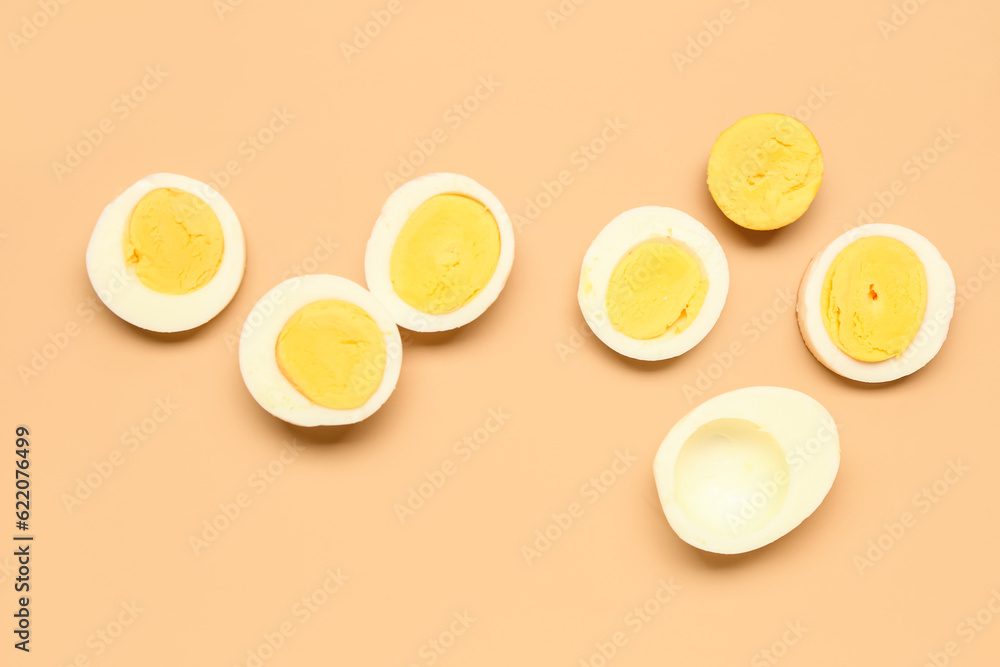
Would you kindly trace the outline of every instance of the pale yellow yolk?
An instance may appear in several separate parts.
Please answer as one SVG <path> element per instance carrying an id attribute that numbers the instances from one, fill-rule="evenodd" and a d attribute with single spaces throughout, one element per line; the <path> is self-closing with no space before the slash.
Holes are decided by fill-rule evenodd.
<path id="1" fill-rule="evenodd" d="M 382 332 L 368 313 L 356 305 L 335 298 L 313 302 L 300 309 L 286 322 L 277 339 L 275 351 L 277 363 L 283 375 L 296 389 L 313 403 L 327 408 L 343 410 L 358 408 L 365 404 L 381 384 L 386 362 L 386 348 Z"/>
<path id="2" fill-rule="evenodd" d="M 844 352 L 858 361 L 877 362 L 901 355 L 918 333 L 925 312 L 927 299 L 927 282 L 923 264 L 910 247 L 894 238 L 872 236 L 855 241 L 842 250 L 830 265 L 823 286 L 821 306 L 825 327 L 831 339 Z"/>
<path id="3" fill-rule="evenodd" d="M 714 200 L 728 218 L 742 227 L 757 230 L 771 230 L 787 225 L 803 215 L 816 195 L 822 181 L 823 163 L 820 147 L 808 129 L 796 119 L 779 114 L 760 114 L 743 118 L 721 134 L 713 147 L 708 164 L 708 185 Z"/>
<path id="4" fill-rule="evenodd" d="M 159 293 L 177 295 L 190 293 L 204 286 L 214 277 L 222 261 L 224 242 L 222 227 L 213 209 L 200 198 L 188 192 L 173 188 L 157 188 L 143 196 L 131 213 L 125 233 L 124 250 L 126 264 L 133 267 L 140 281 L 147 287 Z"/>
<path id="5" fill-rule="evenodd" d="M 462 307 L 478 294 L 491 279 L 498 263 L 500 252 L 500 238 L 497 223 L 491 212 L 480 202 L 462 195 L 445 194 L 435 196 L 422 203 L 403 225 L 393 247 L 390 259 L 390 277 L 395 291 L 403 301 L 419 311 L 430 314 L 444 314 Z"/>
<path id="6" fill-rule="evenodd" d="M 610 321 L 616 330 L 633 339 L 645 340 L 658 337 L 670 330 L 679 334 L 694 321 L 704 302 L 709 287 L 697 259 L 684 249 L 675 244 L 661 241 L 650 241 L 637 246 L 617 264 L 608 285 L 606 305 Z"/>

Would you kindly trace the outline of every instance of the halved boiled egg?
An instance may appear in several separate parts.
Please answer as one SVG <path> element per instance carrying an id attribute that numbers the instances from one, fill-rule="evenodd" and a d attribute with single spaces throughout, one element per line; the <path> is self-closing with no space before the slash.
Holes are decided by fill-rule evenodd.
<path id="1" fill-rule="evenodd" d="M 639 360 L 662 360 L 677 356 L 691 349 L 706 336 L 718 320 L 727 297 L 729 286 L 728 264 L 721 246 L 709 230 L 691 216 L 672 208 L 648 206 L 629 210 L 617 216 L 597 235 L 584 256 L 578 291 L 578 301 L 587 324 L 606 345 L 620 354 Z"/>
<path id="2" fill-rule="evenodd" d="M 389 196 L 374 227 L 366 249 L 365 270 L 368 287 L 386 307 L 399 325 L 414 331 L 429 332 L 449 330 L 465 325 L 480 316 L 498 297 L 507 280 L 514 259 L 514 233 L 509 217 L 499 200 L 487 189 L 472 179 L 458 174 L 436 173 L 417 178 L 401 186 Z"/>
<path id="3" fill-rule="evenodd" d="M 239 364 L 244 381 L 253 398 L 267 411 L 284 421 L 302 426 L 339 425 L 354 423 L 367 418 L 382 406 L 395 388 L 401 367 L 402 345 L 399 332 L 390 314 L 367 290 L 346 278 L 318 274 L 292 278 L 274 287 L 257 302 L 244 323 L 239 348 Z"/>
<path id="4" fill-rule="evenodd" d="M 815 357 L 830 370 L 853 380 L 871 383 L 892 381 L 919 370 L 935 356 L 946 339 L 954 308 L 956 285 L 950 266 L 930 241 L 912 230 L 892 224 L 877 223 L 854 228 L 837 238 L 811 261 L 801 281 L 797 301 L 798 324 L 804 341 Z"/>
<path id="5" fill-rule="evenodd" d="M 176 332 L 191 329 L 206 323 L 225 308 L 237 291 L 244 273 L 246 254 L 242 228 L 234 211 L 221 194 L 202 182 L 179 175 L 162 173 L 151 175 L 133 184 L 107 206 L 99 217 L 87 248 L 86 265 L 93 288 L 108 308 L 122 319 L 144 329 L 159 332 Z"/>
<path id="6" fill-rule="evenodd" d="M 654 459 L 654 475 L 660 501 L 671 527 L 681 539 L 699 549 L 722 554 L 737 554 L 763 547 L 790 532 L 815 511 L 829 491 L 838 472 L 840 460 L 839 435 L 833 418 L 821 404 L 803 393 L 786 388 L 762 386 L 744 388 L 719 395 L 699 405 L 678 421 L 664 439 Z"/>

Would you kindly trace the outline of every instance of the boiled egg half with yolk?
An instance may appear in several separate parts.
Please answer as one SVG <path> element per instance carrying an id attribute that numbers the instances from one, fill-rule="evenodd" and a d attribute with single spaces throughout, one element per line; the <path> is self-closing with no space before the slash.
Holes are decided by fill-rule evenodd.
<path id="1" fill-rule="evenodd" d="M 661 505 L 671 527 L 682 540 L 702 550 L 723 554 L 737 554 L 763 547 L 790 532 L 815 511 L 829 492 L 840 466 L 839 434 L 832 416 L 821 404 L 803 393 L 788 388 L 763 386 L 744 388 L 719 395 L 694 408 L 671 428 L 654 457 L 654 477 Z"/>
<path id="2" fill-rule="evenodd" d="M 586 322 L 598 338 L 618 353 L 639 360 L 662 360 L 677 356 L 691 349 L 709 333 L 721 314 L 729 290 L 729 270 L 724 252 L 713 234 L 699 222 L 681 211 L 665 207 L 647 206 L 629 210 L 614 218 L 596 237 L 584 256 L 578 291 L 578 302 Z"/>
<path id="3" fill-rule="evenodd" d="M 507 280 L 514 259 L 514 236 L 512 224 L 500 201 L 487 189 L 472 179 L 458 174 L 436 173 L 417 178 L 402 185 L 388 197 L 370 236 L 365 255 L 365 274 L 369 289 L 386 307 L 400 326 L 419 332 L 445 331 L 465 325 L 480 316 L 498 297 Z"/>
<path id="4" fill-rule="evenodd" d="M 954 308 L 956 285 L 950 266 L 931 242 L 913 230 L 896 225 L 877 223 L 854 228 L 837 238 L 811 261 L 801 281 L 797 301 L 797 319 L 804 342 L 817 359 L 830 370 L 853 380 L 871 383 L 892 381 L 919 370 L 937 354 L 946 339 Z"/>
<path id="5" fill-rule="evenodd" d="M 401 367 L 402 345 L 399 331 L 389 312 L 363 287 L 345 278 L 331 275 L 316 274 L 292 278 L 274 287 L 257 302 L 244 323 L 239 346 L 239 364 L 244 381 L 253 398 L 267 411 L 286 422 L 302 426 L 341 425 L 358 422 L 368 417 L 382 406 L 395 388 Z"/>
<path id="6" fill-rule="evenodd" d="M 162 173 L 148 176 L 129 187 L 103 210 L 93 231 L 86 253 L 86 267 L 93 287 L 106 306 L 122 319 L 144 329 L 157 332 L 178 332 L 201 326 L 223 310 L 236 293 L 244 273 L 246 254 L 242 229 L 234 210 L 219 193 L 200 181 L 179 175 Z"/>

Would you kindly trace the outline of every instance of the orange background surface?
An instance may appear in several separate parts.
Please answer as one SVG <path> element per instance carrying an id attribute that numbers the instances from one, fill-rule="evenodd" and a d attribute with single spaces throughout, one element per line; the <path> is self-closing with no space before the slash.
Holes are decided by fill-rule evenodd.
<path id="1" fill-rule="evenodd" d="M 13 650 L 13 546 L 0 549 L 2 664 L 235 665 L 271 665 L 599 665 L 620 632 L 611 665 L 923 665 L 931 659 L 964 666 L 992 664 L 1000 651 L 1000 616 L 986 606 L 1000 588 L 996 440 L 999 229 L 995 213 L 1000 97 L 1000 9 L 990 0 L 798 2 L 791 0 L 680 3 L 592 0 L 558 16 L 560 2 L 402 1 L 356 54 L 343 50 L 390 2 L 73 2 L 63 5 L 11 0 L 1 11 L 5 133 L 0 241 L 4 445 L 0 543 L 12 546 L 14 427 L 32 429 L 32 653 Z M 295 271 L 331 272 L 362 282 L 364 244 L 390 187 L 385 176 L 429 139 L 435 148 L 412 172 L 459 171 L 484 183 L 521 219 L 514 269 L 499 301 L 480 320 L 452 334 L 409 338 L 398 389 L 381 411 L 361 425 L 314 431 L 290 427 L 258 408 L 241 381 L 234 344 L 243 319 L 262 293 Z M 668 429 L 696 403 L 730 389 L 759 384 L 785 385 L 817 397 L 838 420 L 844 461 L 825 504 L 799 528 L 768 548 L 735 558 L 705 554 L 678 540 L 661 513 L 651 473 L 653 455 Z M 934 361 L 908 380 L 864 387 L 829 373 L 805 349 L 783 295 L 793 292 L 810 257 L 859 218 L 859 210 L 930 237 L 953 267 L 960 293 L 950 338 Z M 241 218 L 248 244 L 247 274 L 235 299 L 215 320 L 188 335 L 160 336 L 137 331 L 100 306 L 85 274 L 84 250 L 101 209 L 135 180 L 163 170 L 216 182 Z M 649 365 L 621 358 L 588 335 L 575 298 L 581 256 L 596 233 L 620 211 L 649 203 L 680 208 L 708 225 L 727 252 L 733 278 L 728 303 L 713 332 L 690 354 Z M 814 205 L 800 221 L 776 233 L 745 233 L 718 213 L 703 181 L 715 136 L 741 116 L 770 111 L 795 114 L 813 130 L 824 152 L 826 178 Z M 575 501 L 584 514 L 529 563 L 522 549 Z M 395 508 L 448 461 L 455 472 L 403 523 Z M 611 464 L 618 452 L 629 452 L 637 461 L 591 503 L 584 484 Z M 66 503 L 111 456 L 120 463 L 80 503 Z M 199 550 L 190 544 L 212 522 L 227 526 Z M 603 148 L 595 139 L 615 119 L 625 128 Z M 661 581 L 681 587 L 667 603 L 652 602 Z M 251 501 L 230 521 L 218 518 L 242 493 Z M 547 200 L 546 187 L 565 169 L 570 183 Z M 504 412 L 503 427 L 484 437 L 491 409 Z M 321 586 L 337 570 L 348 579 L 329 595 Z M 478 437 L 484 443 L 471 457 L 455 442 Z M 291 628 L 277 650 L 267 650 L 266 636 Z M 942 482 L 952 462 L 968 469 L 954 483 Z M 292 117 L 268 137 L 275 109 Z M 579 150 L 592 142 L 604 151 L 590 159 Z M 638 624 L 635 606 L 657 611 Z M 69 167 L 68 151 L 89 153 Z M 166 417 L 157 400 L 175 403 Z"/>

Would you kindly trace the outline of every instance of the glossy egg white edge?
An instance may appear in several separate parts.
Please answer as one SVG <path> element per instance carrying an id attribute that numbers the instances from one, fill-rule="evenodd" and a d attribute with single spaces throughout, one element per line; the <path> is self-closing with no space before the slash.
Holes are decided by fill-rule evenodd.
<path id="1" fill-rule="evenodd" d="M 388 197 L 376 222 L 366 248 L 365 261 L 366 282 L 370 290 L 386 307 L 400 326 L 417 332 L 433 332 L 450 330 L 465 325 L 479 317 L 499 296 L 508 278 L 514 259 L 514 230 L 508 215 L 498 198 L 486 188 L 471 178 L 459 174 L 435 173 L 419 177 L 402 185 Z M 482 290 L 463 306 L 449 313 L 429 314 L 412 307 L 400 298 L 393 287 L 390 276 L 390 259 L 394 245 L 402 228 L 416 209 L 431 197 L 446 194 L 464 195 L 480 202 L 490 211 L 496 221 L 500 238 L 500 253 L 494 273 Z"/>
<path id="2" fill-rule="evenodd" d="M 811 260 L 800 283 L 796 308 L 798 324 L 803 340 L 816 359 L 833 372 L 852 380 L 869 383 L 878 383 L 892 381 L 911 374 L 923 367 L 938 353 L 946 338 L 954 310 L 956 286 L 951 268 L 936 247 L 927 239 L 911 229 L 887 223 L 875 223 L 854 228 L 842 234 Z M 824 325 L 821 303 L 822 290 L 829 267 L 840 252 L 856 240 L 870 236 L 884 236 L 898 240 L 910 247 L 924 266 L 927 283 L 927 301 L 925 313 L 917 334 L 901 356 L 878 362 L 859 361 L 842 351 L 831 339 Z"/>
<path id="3" fill-rule="evenodd" d="M 804 393 L 782 387 L 758 386 L 743 388 L 719 395 L 697 406 L 677 422 L 664 439 L 654 458 L 654 477 L 662 508 L 671 527 L 682 540 L 702 550 L 723 554 L 736 554 L 755 550 L 775 541 L 793 530 L 816 510 L 828 494 L 839 470 L 841 452 L 837 427 L 832 415 L 817 401 Z M 777 514 L 758 530 L 744 535 L 729 534 L 705 527 L 687 515 L 675 501 L 675 462 L 683 446 L 702 425 L 723 418 L 744 419 L 771 433 L 782 449 L 789 469 L 787 495 Z"/>
<path id="4" fill-rule="evenodd" d="M 94 289 L 106 306 L 120 318 L 138 327 L 151 331 L 169 333 L 192 329 L 208 322 L 226 307 L 237 291 L 242 280 L 246 261 L 246 249 L 243 231 L 235 212 L 222 195 L 206 184 L 191 178 L 174 174 L 160 173 L 145 177 L 128 188 L 111 202 L 102 212 L 91 235 L 86 254 L 87 271 Z M 217 215 L 223 234 L 224 249 L 220 267 L 209 283 L 189 294 L 177 295 L 162 294 L 143 285 L 132 267 L 126 265 L 124 250 L 126 230 L 132 211 L 144 195 L 157 188 L 174 188 L 194 194 L 206 202 Z"/>
<path id="5" fill-rule="evenodd" d="M 313 274 L 289 279 L 275 286 L 256 303 L 244 322 L 239 345 L 239 365 L 244 382 L 256 402 L 271 414 L 287 422 L 302 426 L 345 425 L 358 422 L 370 416 L 384 404 L 396 386 L 401 368 L 402 343 L 399 331 L 391 315 L 377 299 L 365 288 L 343 277 L 323 274 Z M 275 350 L 278 337 L 287 320 L 304 306 L 323 299 L 338 299 L 357 305 L 370 315 L 383 334 L 386 351 L 386 362 L 381 383 L 365 404 L 358 408 L 349 410 L 337 410 L 314 404 L 297 390 L 285 377 L 278 366 Z"/>
<path id="6" fill-rule="evenodd" d="M 729 270 L 725 253 L 714 235 L 701 223 L 687 214 L 676 209 L 654 206 L 645 206 L 623 212 L 606 225 L 590 245 L 583 260 L 578 291 L 578 302 L 586 322 L 597 337 L 609 347 L 622 355 L 640 360 L 655 361 L 676 357 L 690 350 L 707 336 L 717 321 L 725 304 L 729 288 Z M 643 242 L 658 239 L 670 239 L 678 242 L 695 255 L 709 284 L 704 303 L 695 320 L 680 335 L 669 332 L 656 338 L 645 340 L 634 339 L 616 330 L 609 319 L 606 302 L 608 287 L 612 274 L 623 257 Z"/>

